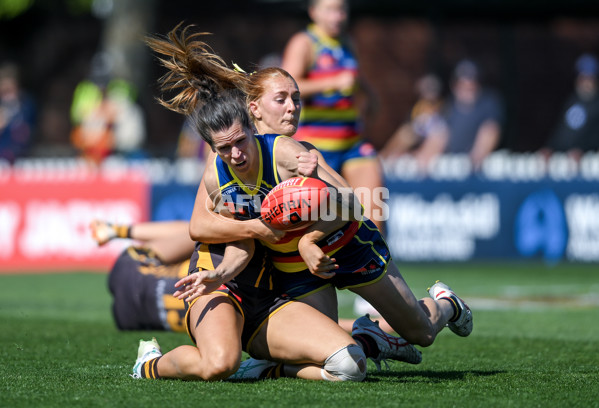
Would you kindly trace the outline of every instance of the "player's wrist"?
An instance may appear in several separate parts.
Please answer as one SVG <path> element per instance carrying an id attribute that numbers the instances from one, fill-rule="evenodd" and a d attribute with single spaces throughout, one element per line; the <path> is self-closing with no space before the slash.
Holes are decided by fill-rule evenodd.
<path id="1" fill-rule="evenodd" d="M 312 245 L 316 245 L 319 237 L 320 237 L 320 234 L 313 233 L 309 233 L 304 235 L 303 235 L 298 242 L 298 249 L 300 252 Z"/>
<path id="2" fill-rule="evenodd" d="M 270 232 L 270 230 L 266 224 L 260 219 L 256 217 L 256 219 L 249 220 L 244 222 L 244 230 L 246 230 L 243 235 L 248 235 L 242 239 L 248 238 L 262 240 L 266 239 L 266 234 Z"/>

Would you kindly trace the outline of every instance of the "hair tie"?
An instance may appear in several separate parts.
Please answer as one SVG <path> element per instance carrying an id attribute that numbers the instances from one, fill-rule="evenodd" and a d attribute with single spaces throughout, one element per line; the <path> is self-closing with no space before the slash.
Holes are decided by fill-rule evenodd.
<path id="1" fill-rule="evenodd" d="M 250 75 L 250 76 L 255 73 L 255 71 L 251 73 L 248 74 L 245 70 L 243 70 L 240 66 L 233 62 L 232 64 L 234 68 L 234 71 L 246 74 L 246 75 Z"/>

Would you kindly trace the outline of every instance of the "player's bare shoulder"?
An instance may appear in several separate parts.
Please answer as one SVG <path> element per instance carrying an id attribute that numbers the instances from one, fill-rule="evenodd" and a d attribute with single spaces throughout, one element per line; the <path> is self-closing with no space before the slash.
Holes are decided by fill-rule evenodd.
<path id="1" fill-rule="evenodd" d="M 282 67 L 285 70 L 295 77 L 305 72 L 307 68 L 312 62 L 312 41 L 306 31 L 300 31 L 292 36 L 289 40 L 285 48 L 283 56 Z"/>
<path id="2" fill-rule="evenodd" d="M 214 160 L 208 161 L 204 171 L 203 178 L 203 183 L 207 193 L 210 199 L 214 202 L 219 198 L 220 194 L 218 179 L 215 169 Z"/>
<path id="3" fill-rule="evenodd" d="M 302 144 L 288 136 L 279 136 L 275 145 L 274 154 L 275 154 L 277 170 L 283 179 L 298 176 L 298 155 L 302 152 L 307 152 L 307 149 Z"/>
<path id="4" fill-rule="evenodd" d="M 310 37 L 306 31 L 299 31 L 290 37 L 287 43 L 286 47 L 286 51 L 296 51 L 305 49 L 307 47 L 311 46 L 311 41 Z"/>

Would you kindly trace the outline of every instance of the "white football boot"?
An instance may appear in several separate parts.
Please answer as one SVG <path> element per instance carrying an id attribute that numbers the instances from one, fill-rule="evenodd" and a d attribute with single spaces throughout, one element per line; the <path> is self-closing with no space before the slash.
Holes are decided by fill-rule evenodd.
<path id="1" fill-rule="evenodd" d="M 375 340 L 379 350 L 379 354 L 376 358 L 370 357 L 375 364 L 378 370 L 381 370 L 381 361 L 383 361 L 388 369 L 387 359 L 405 362 L 412 364 L 419 364 L 422 360 L 422 355 L 420 351 L 401 337 L 391 335 L 383 331 L 379 326 L 378 321 L 375 322 L 371 320 L 369 315 L 367 314 L 355 320 L 352 329 L 352 337 L 357 334 L 361 334 L 369 336 Z"/>
<path id="2" fill-rule="evenodd" d="M 151 341 L 146 341 L 140 340 L 138 350 L 137 360 L 136 361 L 132 371 L 131 377 L 138 379 L 143 378 L 141 372 L 144 363 L 152 359 L 162 356 L 162 353 L 155 337 L 153 337 Z"/>
<path id="3" fill-rule="evenodd" d="M 433 299 L 437 300 L 445 298 L 450 298 L 454 299 L 459 310 L 459 316 L 454 322 L 450 321 L 447 325 L 451 331 L 462 337 L 469 336 L 473 329 L 473 320 L 471 311 L 467 304 L 460 298 L 445 284 L 439 281 L 437 281 L 433 286 L 428 289 L 429 294 Z"/>

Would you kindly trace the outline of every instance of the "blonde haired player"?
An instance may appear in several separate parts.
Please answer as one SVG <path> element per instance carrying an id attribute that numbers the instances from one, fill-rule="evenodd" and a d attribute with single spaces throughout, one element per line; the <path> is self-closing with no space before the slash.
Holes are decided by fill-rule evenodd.
<path id="1" fill-rule="evenodd" d="M 260 263 L 261 250 L 252 239 L 257 231 L 267 229 L 266 241 L 276 241 L 281 238 L 262 225 L 249 222 L 235 231 L 244 236 L 222 249 L 198 243 L 191 262 L 190 275 L 180 281 L 177 297 L 190 301 L 187 322 L 188 331 L 197 346 L 180 346 L 163 355 L 155 341 L 141 342 L 134 370 L 135 377 L 198 379 L 211 380 L 227 378 L 237 371 L 234 378 L 256 378 L 256 374 L 269 377 L 292 376 L 314 379 L 361 381 L 365 374 L 365 354 L 352 338 L 333 321 L 308 305 L 278 295 L 273 290 L 275 279 L 271 269 Z M 253 126 L 246 108 L 251 106 L 252 91 L 248 86 L 248 77 L 253 81 L 262 78 L 271 82 L 258 82 L 264 99 L 256 102 L 270 102 L 292 108 L 275 127 L 293 129 L 296 125 L 294 109 L 298 95 L 297 86 L 291 93 L 289 85 L 295 81 L 282 70 L 267 69 L 250 76 L 226 68 L 220 59 L 206 50 L 206 46 L 193 35 L 187 36 L 184 29 L 180 36 L 175 29 L 166 40 L 155 38 L 147 41 L 157 53 L 168 56 L 161 61 L 170 71 L 162 80 L 163 89 L 181 91 L 168 101 L 161 100 L 169 108 L 184 113 L 195 112 L 198 130 L 220 157 L 227 157 L 227 163 L 243 173 L 250 169 L 250 162 L 255 163 L 256 152 L 240 161 L 238 155 L 242 146 L 252 146 Z M 289 174 L 299 175 L 299 161 L 308 151 L 303 147 L 281 157 Z M 420 362 L 420 353 L 400 338 L 404 359 Z M 242 349 L 255 356 L 280 362 L 252 360 L 237 370 Z M 209 215 L 195 227 L 210 229 L 209 220 L 215 216 Z M 269 99 L 266 95 L 274 88 L 282 84 L 284 88 Z M 230 242 L 224 229 L 219 232 L 222 242 Z M 243 90 L 250 103 L 243 104 L 239 90 Z M 224 74 L 215 80 L 215 71 Z M 198 191 L 206 191 L 202 183 Z M 207 172 L 214 168 L 209 164 Z M 193 219 L 190 229 L 194 229 Z"/>

